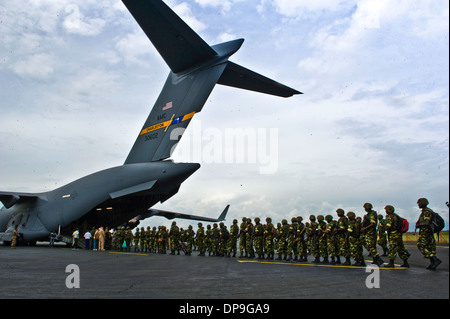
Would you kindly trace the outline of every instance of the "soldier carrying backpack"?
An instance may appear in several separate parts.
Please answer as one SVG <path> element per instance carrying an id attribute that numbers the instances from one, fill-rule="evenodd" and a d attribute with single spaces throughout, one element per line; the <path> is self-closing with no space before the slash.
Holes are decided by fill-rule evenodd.
<path id="1" fill-rule="evenodd" d="M 430 259 L 430 265 L 426 268 L 432 270 L 436 270 L 437 266 L 441 263 L 441 260 L 436 257 L 436 242 L 434 236 L 435 229 L 437 230 L 440 226 L 435 228 L 433 225 L 433 221 L 437 218 L 434 214 L 438 215 L 434 211 L 427 207 L 429 203 L 426 198 L 419 198 L 417 202 L 418 206 L 422 211 L 416 224 L 416 228 L 419 228 L 419 238 L 417 244 L 418 248 L 425 257 Z"/>

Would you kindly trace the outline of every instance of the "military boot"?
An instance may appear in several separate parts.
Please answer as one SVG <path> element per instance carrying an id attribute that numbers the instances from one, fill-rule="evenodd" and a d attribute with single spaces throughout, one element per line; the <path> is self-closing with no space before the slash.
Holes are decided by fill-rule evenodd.
<path id="1" fill-rule="evenodd" d="M 324 263 L 329 263 L 328 257 L 324 257 L 323 261 L 321 262 Z"/>
<path id="2" fill-rule="evenodd" d="M 437 267 L 441 262 L 442 261 L 435 256 L 434 256 L 430 258 L 430 264 L 427 268 L 427 269 L 432 270 L 436 270 Z"/>
<path id="3" fill-rule="evenodd" d="M 390 259 L 388 264 L 386 265 L 384 265 L 384 267 L 389 268 L 395 268 L 394 261 L 393 259 Z"/>
<path id="4" fill-rule="evenodd" d="M 409 268 L 409 262 L 408 264 L 407 259 L 404 259 L 403 261 L 403 265 L 402 263 L 401 267 L 408 268 Z"/>
<path id="5" fill-rule="evenodd" d="M 340 257 L 341 256 L 336 256 L 336 264 L 341 264 Z"/>
<path id="6" fill-rule="evenodd" d="M 345 263 L 344 261 L 343 265 L 351 265 L 350 257 L 347 257 Z"/>

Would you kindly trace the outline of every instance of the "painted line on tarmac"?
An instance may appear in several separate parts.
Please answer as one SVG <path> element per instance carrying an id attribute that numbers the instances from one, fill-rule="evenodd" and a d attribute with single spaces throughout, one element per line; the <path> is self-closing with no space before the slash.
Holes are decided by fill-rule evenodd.
<path id="1" fill-rule="evenodd" d="M 114 254 L 130 255 L 148 256 L 149 254 L 142 253 L 138 253 L 124 252 L 119 252 L 109 251 L 109 253 Z"/>
<path id="2" fill-rule="evenodd" d="M 251 263 L 272 264 L 282 265 L 301 266 L 323 267 L 334 268 L 339 268 L 360 269 L 365 269 L 371 265 L 372 261 L 365 261 L 367 262 L 367 266 L 352 266 L 340 265 L 320 264 L 316 263 L 312 264 L 308 263 L 301 263 L 279 262 L 261 261 L 255 260 L 238 260 L 238 262 L 243 263 Z M 380 269 L 393 270 L 405 270 L 409 268 L 404 267 L 400 267 L 400 265 L 395 264 L 396 268 L 390 267 L 382 267 L 384 266 L 379 267 Z M 389 263 L 384 263 L 385 266 Z"/>

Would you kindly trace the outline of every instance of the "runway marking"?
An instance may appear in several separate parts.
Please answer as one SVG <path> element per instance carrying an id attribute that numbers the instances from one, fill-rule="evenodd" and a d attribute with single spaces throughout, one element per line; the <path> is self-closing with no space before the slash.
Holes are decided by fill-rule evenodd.
<path id="1" fill-rule="evenodd" d="M 262 261 L 254 260 L 238 260 L 238 262 L 243 263 L 251 263 L 272 264 L 286 265 L 301 266 L 312 266 L 319 267 L 340 268 L 361 269 L 365 269 L 368 267 L 366 266 L 355 266 L 337 265 L 323 264 L 315 263 L 317 264 L 305 263 L 301 263 L 279 262 Z M 380 269 L 393 270 L 402 270 L 409 269 L 396 264 L 395 263 L 396 268 L 389 267 L 389 268 L 381 266 Z M 368 265 L 370 265 L 372 261 L 367 261 Z M 385 266 L 389 263 L 384 263 Z"/>
<path id="2" fill-rule="evenodd" d="M 148 256 L 148 254 L 143 253 L 139 253 L 123 252 L 117 252 L 109 251 L 109 253 L 114 254 L 132 255 Z"/>

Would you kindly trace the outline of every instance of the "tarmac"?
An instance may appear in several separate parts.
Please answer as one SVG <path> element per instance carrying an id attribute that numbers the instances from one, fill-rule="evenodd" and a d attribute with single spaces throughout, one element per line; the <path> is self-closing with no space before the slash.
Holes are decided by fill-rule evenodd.
<path id="1" fill-rule="evenodd" d="M 449 244 L 438 245 L 437 256 L 443 261 L 436 271 L 426 270 L 430 260 L 424 258 L 413 243 L 405 245 L 411 254 L 409 261 L 410 268 L 399 268 L 400 259 L 396 259 L 397 267 L 393 269 L 381 267 L 377 269 L 338 265 L 314 264 L 310 255 L 308 263 L 220 257 L 200 257 L 196 251 L 190 256 L 182 255 L 158 254 L 110 251 L 75 250 L 61 246 L 50 248 L 43 242 L 34 247 L 20 246 L 14 249 L 0 245 L 0 299 L 21 299 L 25 298 L 44 299 L 177 299 L 176 304 L 182 307 L 187 301 L 196 304 L 195 300 L 219 300 L 219 304 L 226 303 L 229 299 L 238 300 L 245 303 L 265 300 L 320 299 L 449 299 Z M 79 288 L 70 286 L 75 286 L 79 281 Z M 382 257 L 387 264 L 388 258 Z"/>

